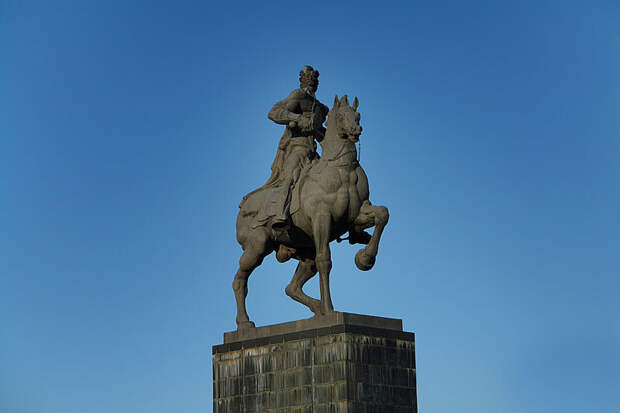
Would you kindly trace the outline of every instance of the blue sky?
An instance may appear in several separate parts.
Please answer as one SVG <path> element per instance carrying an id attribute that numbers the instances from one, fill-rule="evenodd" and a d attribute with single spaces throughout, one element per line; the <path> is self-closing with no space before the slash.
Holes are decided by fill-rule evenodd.
<path id="1" fill-rule="evenodd" d="M 402 318 L 407 331 L 416 331 L 419 403 L 422 412 L 620 412 L 620 361 L 619 282 L 620 266 L 620 140 L 619 132 L 620 4 L 612 1 L 463 2 L 239 3 L 223 6 L 205 2 L 3 2 L 0 8 L 0 411 L 10 413 L 204 412 L 212 409 L 211 345 L 221 343 L 223 332 L 235 329 L 231 283 L 241 251 L 233 230 L 240 197 L 266 180 L 282 129 L 265 117 L 270 107 L 297 86 L 298 71 L 307 63 L 321 71 L 318 98 L 330 106 L 336 93 L 360 97 L 362 162 L 370 179 L 372 203 L 389 206 L 391 216 L 374 270 L 360 273 L 352 263 L 356 247 L 333 245 L 332 296 L 338 311 Z M 309 317 L 309 311 L 283 294 L 295 263 L 278 264 L 271 255 L 249 280 L 248 312 L 258 326 Z M 308 293 L 318 295 L 318 279 L 309 282 Z"/>

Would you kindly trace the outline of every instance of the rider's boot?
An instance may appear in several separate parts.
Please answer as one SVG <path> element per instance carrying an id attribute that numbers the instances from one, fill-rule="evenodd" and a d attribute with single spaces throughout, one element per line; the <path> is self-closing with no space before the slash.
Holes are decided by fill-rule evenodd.
<path id="1" fill-rule="evenodd" d="M 290 223 L 290 219 L 285 216 L 280 215 L 272 217 L 271 225 L 275 240 L 282 242 L 285 242 L 290 239 L 289 231 L 291 227 Z"/>
<path id="2" fill-rule="evenodd" d="M 283 200 L 279 209 L 280 213 L 273 216 L 271 221 L 272 229 L 277 233 L 288 233 L 291 227 L 290 216 L 289 217 L 290 206 L 288 200 L 288 193 Z"/>
<path id="3" fill-rule="evenodd" d="M 283 263 L 289 260 L 290 260 L 296 251 L 294 248 L 287 247 L 286 245 L 282 244 L 281 243 L 278 250 L 276 253 L 276 258 L 279 262 Z"/>

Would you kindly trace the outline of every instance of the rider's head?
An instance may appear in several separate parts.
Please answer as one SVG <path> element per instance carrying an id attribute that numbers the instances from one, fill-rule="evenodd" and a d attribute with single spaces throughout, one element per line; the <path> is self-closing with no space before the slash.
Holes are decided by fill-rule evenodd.
<path id="1" fill-rule="evenodd" d="M 318 80 L 319 72 L 307 64 L 304 69 L 300 71 L 300 75 L 299 77 L 300 83 L 300 87 L 309 91 L 313 93 L 317 90 L 319 82 Z"/>

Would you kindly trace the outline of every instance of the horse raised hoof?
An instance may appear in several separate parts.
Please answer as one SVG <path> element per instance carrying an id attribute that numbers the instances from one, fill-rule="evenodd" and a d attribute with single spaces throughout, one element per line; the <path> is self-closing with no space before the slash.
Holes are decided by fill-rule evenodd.
<path id="1" fill-rule="evenodd" d="M 376 258 L 367 254 L 366 253 L 365 248 L 358 250 L 355 256 L 355 263 L 358 268 L 363 271 L 367 271 L 373 268 Z"/>

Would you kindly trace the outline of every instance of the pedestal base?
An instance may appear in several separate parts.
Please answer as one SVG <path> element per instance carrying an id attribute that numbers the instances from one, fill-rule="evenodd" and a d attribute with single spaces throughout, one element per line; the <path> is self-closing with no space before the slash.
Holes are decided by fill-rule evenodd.
<path id="1" fill-rule="evenodd" d="M 417 406 L 414 333 L 402 332 L 402 320 L 342 313 L 335 313 L 329 316 L 226 333 L 224 343 L 213 347 L 214 413 L 348 413 L 352 412 L 417 413 Z"/>

